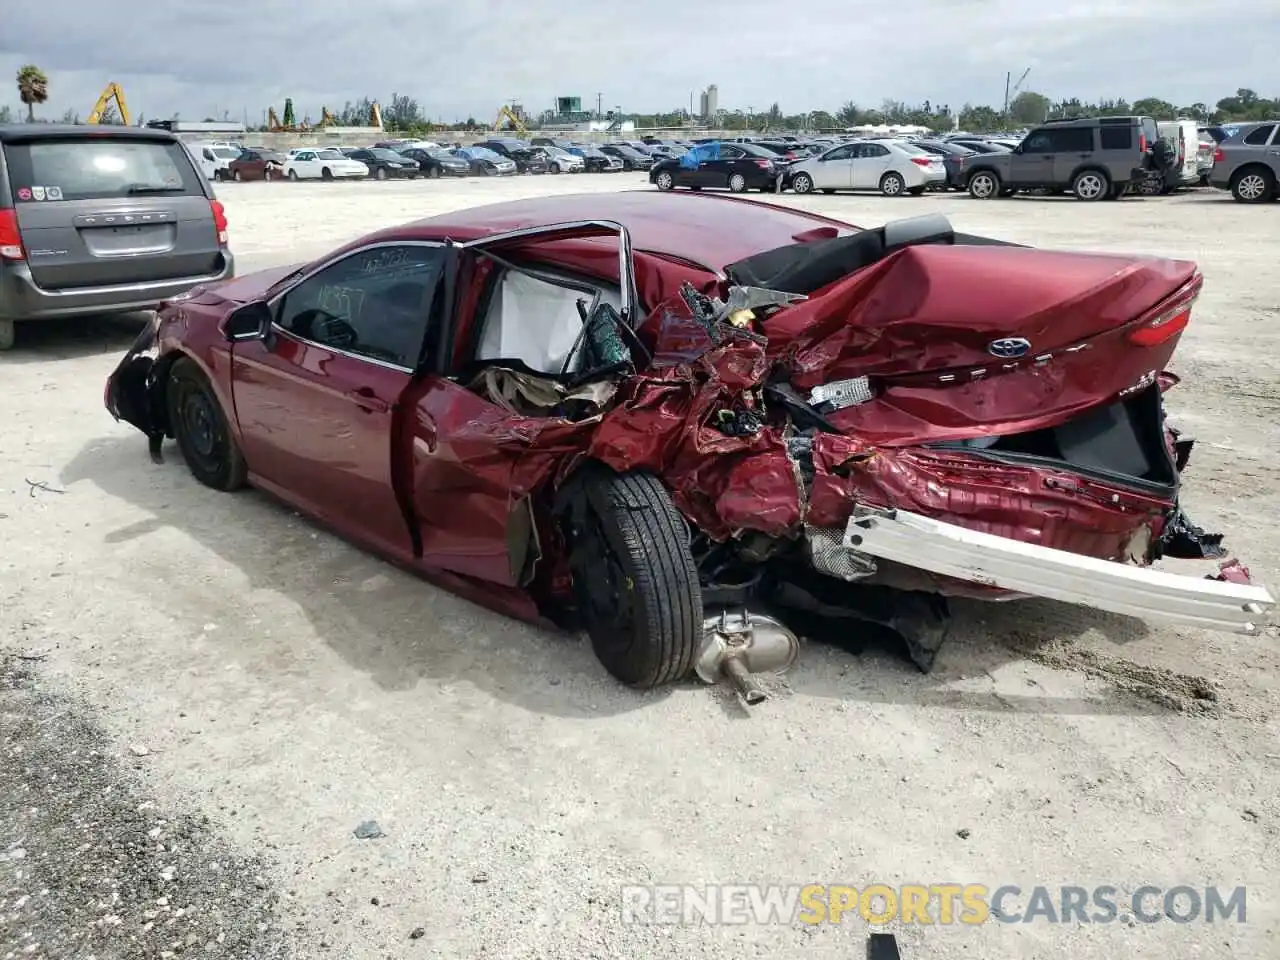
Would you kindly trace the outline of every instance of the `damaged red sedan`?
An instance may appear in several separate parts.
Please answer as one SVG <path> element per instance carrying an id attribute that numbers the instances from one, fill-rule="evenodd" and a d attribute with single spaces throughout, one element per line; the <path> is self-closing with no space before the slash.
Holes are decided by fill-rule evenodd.
<path id="1" fill-rule="evenodd" d="M 1162 395 L 1177 379 L 1165 372 L 1203 282 L 1194 263 L 1154 258 L 1045 251 L 955 232 L 944 216 L 923 216 L 864 230 L 814 214 L 736 198 L 626 193 L 531 200 L 474 208 L 371 234 L 313 262 L 211 285 L 166 302 L 107 382 L 107 409 L 148 434 L 154 460 L 171 436 L 197 480 L 221 491 L 254 484 L 374 551 L 476 601 L 517 617 L 588 632 L 601 663 L 622 682 L 646 688 L 692 675 L 732 678 L 749 703 L 764 697 L 752 674 L 787 666 L 797 653 L 796 633 L 855 632 L 865 623 L 896 631 L 921 669 L 929 669 L 947 631 L 947 596 L 1046 597 L 1131 615 L 1253 635 L 1274 601 L 1234 560 L 1208 578 L 1143 569 L 1161 557 L 1222 557 L 1221 537 L 1196 528 L 1178 508 L 1179 481 L 1192 445 L 1165 422 Z"/>

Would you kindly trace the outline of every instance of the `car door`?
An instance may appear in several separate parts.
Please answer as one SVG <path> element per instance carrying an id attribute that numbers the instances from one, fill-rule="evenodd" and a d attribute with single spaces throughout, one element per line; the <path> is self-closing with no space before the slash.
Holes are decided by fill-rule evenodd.
<path id="1" fill-rule="evenodd" d="M 295 155 L 293 162 L 293 167 L 299 178 L 310 178 L 319 176 L 319 165 L 314 151 L 302 150 Z"/>
<path id="2" fill-rule="evenodd" d="M 890 150 L 878 143 L 863 143 L 855 145 L 851 166 L 851 179 L 850 186 L 855 189 L 878 189 L 880 180 L 891 160 Z"/>
<path id="3" fill-rule="evenodd" d="M 271 300 L 273 322 L 267 336 L 235 342 L 232 348 L 232 390 L 244 456 L 260 483 L 347 535 L 399 556 L 411 556 L 413 539 L 392 478 L 392 446 L 402 395 L 420 361 L 424 339 L 447 252 L 442 245 L 427 243 L 380 243 L 364 247 L 320 267 Z"/>
<path id="4" fill-rule="evenodd" d="M 450 305 L 431 351 L 431 369 L 406 395 L 405 405 L 414 408 L 405 423 L 410 454 L 409 504 L 421 545 L 420 565 L 431 571 L 444 571 L 508 587 L 524 586 L 536 553 L 536 534 L 530 497 L 568 445 L 582 441 L 595 426 L 557 418 L 520 415 L 483 397 L 459 376 L 465 367 L 477 376 L 476 358 L 487 354 L 512 358 L 515 340 L 553 354 L 548 342 L 575 343 L 581 322 L 574 303 L 578 299 L 596 302 L 591 291 L 612 290 L 606 297 L 630 329 L 635 326 L 637 297 L 629 233 L 619 224 L 607 221 L 584 221 L 524 229 L 450 246 L 458 265 L 446 275 L 446 300 Z M 500 271 L 513 269 L 510 262 L 485 261 L 485 253 L 501 256 L 509 245 L 608 236 L 618 237 L 618 283 L 613 286 L 561 277 L 553 285 L 565 295 L 551 297 L 536 276 L 521 288 L 531 294 L 526 309 L 509 310 L 520 301 L 500 300 L 499 322 L 510 329 L 493 338 L 485 323 L 493 318 L 494 293 L 479 294 L 497 276 L 477 277 L 478 266 Z M 527 329 L 554 316 L 573 321 L 549 335 L 545 328 Z M 537 274 L 536 268 L 516 268 L 517 273 Z"/>
<path id="5" fill-rule="evenodd" d="M 728 186 L 728 180 L 739 164 L 743 163 L 747 155 L 740 147 L 732 144 L 721 144 L 718 157 L 699 164 L 698 186 L 724 188 Z"/>
<path id="6" fill-rule="evenodd" d="M 1010 178 L 1012 183 L 1029 185 L 1053 182 L 1056 157 L 1053 131 L 1046 129 L 1032 131 L 1014 150 L 1010 162 Z"/>
<path id="7" fill-rule="evenodd" d="M 811 170 L 815 186 L 819 189 L 849 189 L 852 185 L 854 155 L 858 145 L 848 144 L 836 148 L 821 155 L 816 161 L 806 164 L 806 169 Z"/>
<path id="8" fill-rule="evenodd" d="M 1082 164 L 1091 161 L 1107 166 L 1104 154 L 1100 153 L 1100 142 L 1095 145 L 1095 130 L 1102 128 L 1082 127 L 1067 127 L 1048 131 L 1052 152 L 1053 161 L 1045 182 L 1069 187 Z M 1132 167 L 1122 158 L 1117 165 L 1126 175 Z"/>

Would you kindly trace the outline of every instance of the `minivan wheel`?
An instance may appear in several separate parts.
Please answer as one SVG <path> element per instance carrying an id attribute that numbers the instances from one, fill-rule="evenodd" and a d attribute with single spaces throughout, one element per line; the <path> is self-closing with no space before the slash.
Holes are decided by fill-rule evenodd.
<path id="1" fill-rule="evenodd" d="M 0 319 L 0 351 L 6 351 L 13 348 L 15 341 L 15 321 L 8 319 Z"/>
<path id="2" fill-rule="evenodd" d="M 733 173 L 728 180 L 728 187 L 731 192 L 736 193 L 746 192 L 747 186 L 746 178 L 740 173 Z"/>
<path id="3" fill-rule="evenodd" d="M 665 170 L 659 172 L 654 182 L 660 191 L 669 191 L 673 189 L 674 185 L 674 178 L 670 172 Z"/>
<path id="4" fill-rule="evenodd" d="M 1243 171 L 1234 177 L 1231 186 L 1231 191 L 1234 198 L 1237 202 L 1252 203 L 1268 202 L 1272 197 L 1275 190 L 1274 178 L 1260 169 L 1251 168 Z"/>
<path id="5" fill-rule="evenodd" d="M 901 175 L 895 172 L 891 171 L 882 176 L 879 186 L 882 195 L 889 197 L 895 197 L 901 195 L 905 188 L 905 182 Z"/>
<path id="6" fill-rule="evenodd" d="M 812 178 L 806 173 L 801 172 L 796 174 L 792 182 L 792 190 L 798 194 L 807 194 L 813 191 L 814 185 Z"/>
<path id="7" fill-rule="evenodd" d="M 375 179 L 381 181 L 385 180 L 387 177 L 387 173 L 385 168 L 376 168 L 374 175 Z"/>
<path id="8" fill-rule="evenodd" d="M 985 171 L 981 171 L 972 175 L 968 182 L 968 191 L 972 198 L 984 200 L 998 196 L 1000 189 L 1000 180 L 996 174 Z"/>
<path id="9" fill-rule="evenodd" d="M 1072 192 L 1077 199 L 1088 201 L 1095 201 L 1103 199 L 1110 191 L 1110 185 L 1105 174 L 1098 171 L 1086 170 L 1077 174 L 1072 183 Z"/>
<path id="10" fill-rule="evenodd" d="M 214 489 L 229 492 L 244 486 L 247 478 L 247 465 L 230 429 L 228 421 L 207 378 L 197 364 L 189 358 L 181 357 L 170 367 L 166 390 L 166 400 L 169 423 L 182 455 L 194 477 L 201 483 Z"/>

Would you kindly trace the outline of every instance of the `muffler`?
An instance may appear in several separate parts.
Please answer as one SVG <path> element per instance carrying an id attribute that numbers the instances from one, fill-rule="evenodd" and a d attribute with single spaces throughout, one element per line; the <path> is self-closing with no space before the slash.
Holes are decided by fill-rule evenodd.
<path id="1" fill-rule="evenodd" d="M 799 653 L 799 640 L 791 630 L 774 618 L 744 608 L 734 613 L 725 608 L 717 615 L 704 618 L 704 639 L 695 666 L 696 674 L 707 684 L 716 684 L 727 677 L 747 705 L 756 705 L 768 699 L 768 693 L 753 675 L 766 672 L 782 672 L 793 664 Z"/>

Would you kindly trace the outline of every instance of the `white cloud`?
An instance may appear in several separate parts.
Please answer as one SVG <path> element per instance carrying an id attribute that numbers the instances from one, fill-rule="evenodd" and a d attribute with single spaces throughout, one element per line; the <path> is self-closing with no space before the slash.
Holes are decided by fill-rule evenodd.
<path id="1" fill-rule="evenodd" d="M 1280 26 L 1273 0 L 1227 0 L 1212 6 L 1186 0 L 1123 0 L 1042 5 L 1023 0 L 918 0 L 908 5 L 873 0 L 703 0 L 685 5 L 613 0 L 453 0 L 224 0 L 206 5 L 145 0 L 46 0 L 39 4 L 11 3 L 0 21 L 0 104 L 18 105 L 13 78 L 20 63 L 35 62 L 49 74 L 51 98 L 44 115 L 60 116 L 67 108 L 85 115 L 108 80 L 124 86 L 131 110 L 150 116 L 247 115 L 253 122 L 292 95 L 300 117 L 365 95 L 388 100 L 393 91 L 415 97 L 430 115 L 449 120 L 472 115 L 488 121 L 501 103 L 515 96 L 536 112 L 564 94 L 644 113 L 689 104 L 689 92 L 717 82 L 722 106 L 764 109 L 776 99 L 786 111 L 836 108 L 847 100 L 874 107 L 883 99 L 952 104 L 1001 102 L 1006 72 L 1032 68 L 1026 86 L 1056 99 L 1158 96 L 1181 104 L 1216 101 L 1244 85 L 1268 96 Z"/>

